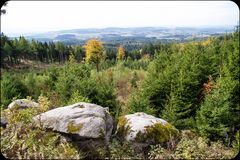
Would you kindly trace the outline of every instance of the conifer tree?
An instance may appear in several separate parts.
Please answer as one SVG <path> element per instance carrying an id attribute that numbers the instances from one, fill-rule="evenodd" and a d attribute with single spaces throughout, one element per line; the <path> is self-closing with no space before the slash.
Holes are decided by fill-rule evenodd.
<path id="1" fill-rule="evenodd" d="M 221 71 L 220 75 L 217 79 L 213 89 L 210 93 L 206 94 L 206 96 L 203 104 L 202 104 L 197 116 L 197 123 L 198 129 L 201 134 L 202 135 L 214 140 L 216 140 L 220 138 L 229 144 L 234 136 L 234 135 L 240 128 L 239 122 L 240 120 L 240 101 L 239 96 L 240 92 L 239 77 L 239 67 L 240 63 L 239 54 L 239 32 L 235 32 L 232 37 L 225 38 L 222 48 L 226 48 L 224 50 L 229 47 L 227 54 L 226 53 L 227 58 L 223 59 L 223 66 L 221 67 Z"/>

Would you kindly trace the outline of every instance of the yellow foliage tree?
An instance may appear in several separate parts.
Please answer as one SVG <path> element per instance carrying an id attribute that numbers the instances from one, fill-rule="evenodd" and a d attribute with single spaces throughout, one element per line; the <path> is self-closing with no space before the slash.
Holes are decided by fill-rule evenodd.
<path id="1" fill-rule="evenodd" d="M 123 46 L 121 44 L 118 49 L 117 59 L 119 60 L 123 60 L 125 56 L 125 50 Z"/>
<path id="2" fill-rule="evenodd" d="M 86 52 L 85 59 L 87 63 L 91 63 L 91 62 L 95 64 L 98 72 L 99 70 L 99 65 L 102 58 L 103 60 L 103 49 L 104 49 L 101 41 L 96 39 L 90 39 L 90 41 L 89 39 L 84 47 L 86 50 Z"/>

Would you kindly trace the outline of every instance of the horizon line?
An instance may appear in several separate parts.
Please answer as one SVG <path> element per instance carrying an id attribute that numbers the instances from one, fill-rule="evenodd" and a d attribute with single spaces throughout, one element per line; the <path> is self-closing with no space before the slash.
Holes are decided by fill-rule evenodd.
<path id="1" fill-rule="evenodd" d="M 234 25 L 233 24 L 231 25 L 209 25 L 191 26 L 175 26 L 171 25 L 153 26 L 134 26 L 124 27 L 118 26 L 120 27 L 115 26 L 101 27 L 85 27 L 81 28 L 63 29 L 59 29 L 46 31 L 42 31 L 24 32 L 20 33 L 18 32 L 14 32 L 8 33 L 0 32 L 6 35 L 11 35 L 28 36 L 35 34 L 41 34 L 55 32 L 60 32 L 72 30 L 78 30 L 97 29 L 99 30 L 104 29 L 117 28 L 121 29 L 140 28 L 173 28 L 171 29 L 178 28 L 227 28 L 231 29 L 230 28 L 234 29 L 238 24 Z"/>

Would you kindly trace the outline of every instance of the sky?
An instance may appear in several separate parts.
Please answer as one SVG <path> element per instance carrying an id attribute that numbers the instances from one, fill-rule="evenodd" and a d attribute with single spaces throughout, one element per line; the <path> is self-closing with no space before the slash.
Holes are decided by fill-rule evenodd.
<path id="1" fill-rule="evenodd" d="M 90 28 L 122 27 L 193 27 L 216 26 L 236 26 L 239 22 L 239 8 L 234 2 L 228 1 L 168 1 L 69 1 L 9 1 L 5 8 L 7 12 L 6 14 L 1 16 L 1 31 L 8 35 L 32 33 L 41 33 L 51 31 L 65 30 L 69 29 Z"/>

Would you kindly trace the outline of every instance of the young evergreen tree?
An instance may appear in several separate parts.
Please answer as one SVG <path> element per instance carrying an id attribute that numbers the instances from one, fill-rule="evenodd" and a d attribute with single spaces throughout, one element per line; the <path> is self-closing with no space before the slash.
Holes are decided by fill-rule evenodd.
<path id="1" fill-rule="evenodd" d="M 202 135 L 214 140 L 218 140 L 220 138 L 229 144 L 230 144 L 234 135 L 240 128 L 239 122 L 240 112 L 240 101 L 239 96 L 240 92 L 239 77 L 239 67 L 240 63 L 239 56 L 239 32 L 235 32 L 231 37 L 225 38 L 222 46 L 222 50 L 229 51 L 225 54 L 228 58 L 223 59 L 223 65 L 221 68 L 221 73 L 217 80 L 213 90 L 207 94 L 205 100 L 200 109 L 197 116 L 197 126 L 199 131 Z M 228 46 L 229 49 L 225 50 Z"/>
<path id="2" fill-rule="evenodd" d="M 231 103 L 234 86 L 236 86 L 236 81 L 235 81 L 230 77 L 225 77 L 221 76 L 217 81 L 215 86 L 213 90 L 208 94 L 206 96 L 204 103 L 203 103 L 197 116 L 197 124 L 200 134 L 211 139 L 216 140 L 220 138 L 228 138 L 228 134 L 231 132 L 232 128 L 235 123 L 236 116 L 231 115 Z M 233 104 L 236 105 L 238 104 Z"/>

